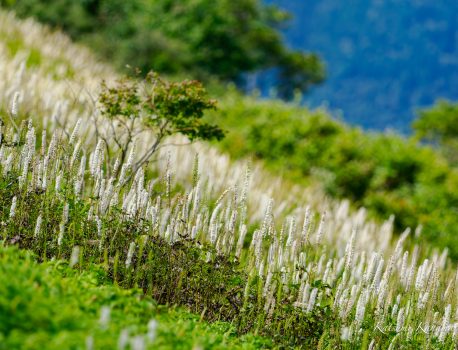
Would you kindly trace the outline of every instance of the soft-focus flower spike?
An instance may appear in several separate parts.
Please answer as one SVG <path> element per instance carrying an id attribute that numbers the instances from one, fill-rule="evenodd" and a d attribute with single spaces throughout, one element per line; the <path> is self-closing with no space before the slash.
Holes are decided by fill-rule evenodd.
<path id="1" fill-rule="evenodd" d="M 9 218 L 12 219 L 15 217 L 16 211 L 17 202 L 17 198 L 15 195 L 12 200 L 12 205 L 11 203 Z"/>
<path id="2" fill-rule="evenodd" d="M 19 103 L 20 95 L 20 91 L 19 93 L 18 91 L 14 93 L 11 104 L 10 112 L 12 117 L 15 118 L 18 116 Z"/>

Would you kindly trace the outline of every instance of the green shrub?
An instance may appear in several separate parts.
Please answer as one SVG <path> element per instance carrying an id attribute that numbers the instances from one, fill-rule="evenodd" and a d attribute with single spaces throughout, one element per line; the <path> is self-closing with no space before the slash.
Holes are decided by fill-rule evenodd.
<path id="1" fill-rule="evenodd" d="M 458 165 L 458 159 L 457 155 L 458 147 L 458 104 L 443 100 L 438 100 L 434 106 L 428 109 L 423 109 L 418 112 L 419 116 L 412 125 L 418 138 L 424 141 L 439 145 L 442 152 L 454 165 Z"/>
<path id="2" fill-rule="evenodd" d="M 180 82 L 169 82 L 163 79 L 156 73 L 150 72 L 141 83 L 125 79 L 119 80 L 115 86 L 108 86 L 104 81 L 99 98 L 100 112 L 103 118 L 94 120 L 94 124 L 97 131 L 97 138 L 103 140 L 105 145 L 113 144 L 112 148 L 107 146 L 107 165 L 111 163 L 112 153 L 120 154 L 119 158 L 121 165 L 125 162 L 130 151 L 141 133 L 148 132 L 153 136 L 153 142 L 145 148 L 141 154 L 137 155 L 137 159 L 131 164 L 134 172 L 149 162 L 168 136 L 180 134 L 186 136 L 191 142 L 195 140 L 221 140 L 224 136 L 224 131 L 217 126 L 209 123 L 203 119 L 204 111 L 216 109 L 216 101 L 208 98 L 206 91 L 200 82 L 187 80 Z M 109 128 L 99 125 L 107 122 L 111 124 Z"/>

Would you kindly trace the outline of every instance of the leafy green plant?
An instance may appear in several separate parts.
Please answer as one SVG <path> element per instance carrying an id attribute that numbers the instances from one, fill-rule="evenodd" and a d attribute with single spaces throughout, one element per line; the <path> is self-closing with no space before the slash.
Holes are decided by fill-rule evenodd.
<path id="1" fill-rule="evenodd" d="M 355 206 L 364 206 L 374 218 L 385 219 L 394 214 L 396 231 L 400 233 L 408 228 L 423 227 L 419 240 L 427 239 L 431 244 L 442 248 L 447 247 L 454 259 L 458 259 L 458 246 L 452 239 L 452 234 L 458 227 L 458 220 L 454 219 L 458 201 L 458 172 L 438 151 L 429 146 L 418 144 L 417 138 L 407 138 L 391 133 L 367 133 L 330 118 L 325 111 L 309 111 L 300 106 L 279 101 L 257 101 L 250 97 L 244 97 L 234 91 L 228 91 L 221 100 L 219 111 L 210 113 L 213 119 L 229 132 L 219 146 L 236 157 L 248 157 L 253 155 L 258 159 L 263 160 L 267 167 L 298 183 L 319 183 L 333 198 L 349 198 Z M 439 123 L 436 112 L 431 112 L 429 121 Z M 448 107 L 450 122 L 453 122 L 453 107 Z M 432 133 L 437 133 L 433 127 L 424 127 Z M 452 127 L 448 131 L 453 134 Z"/>
<path id="2" fill-rule="evenodd" d="M 161 78 L 156 73 L 150 72 L 142 83 L 125 79 L 120 81 L 113 87 L 108 87 L 106 83 L 102 83 L 102 91 L 99 97 L 100 111 L 103 118 L 100 126 L 98 118 L 94 120 L 96 128 L 96 135 L 107 145 L 108 163 L 109 164 L 111 152 L 120 152 L 120 160 L 122 164 L 126 160 L 129 148 L 143 133 L 147 132 L 153 135 L 153 141 L 131 164 L 134 172 L 148 162 L 158 149 L 162 146 L 166 137 L 178 134 L 186 136 L 191 142 L 198 139 L 205 140 L 215 139 L 220 141 L 224 136 L 224 131 L 217 126 L 204 121 L 204 111 L 216 108 L 216 101 L 208 98 L 205 90 L 199 81 L 169 82 Z M 109 127 L 103 127 L 107 120 L 111 123 Z M 112 149 L 108 145 L 114 142 L 116 149 Z"/>

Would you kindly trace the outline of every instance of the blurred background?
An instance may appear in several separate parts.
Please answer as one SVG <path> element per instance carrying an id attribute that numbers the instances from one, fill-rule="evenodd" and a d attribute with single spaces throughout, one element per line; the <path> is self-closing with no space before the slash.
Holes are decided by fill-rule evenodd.
<path id="1" fill-rule="evenodd" d="M 303 99 L 312 107 L 326 102 L 331 111 L 341 111 L 346 121 L 368 128 L 381 130 L 391 128 L 408 133 L 417 108 L 431 106 L 437 98 L 458 99 L 458 2 L 446 0 L 355 0 L 348 1 L 329 0 L 269 0 L 268 3 L 277 5 L 294 15 L 288 28 L 283 30 L 285 41 L 290 48 L 310 50 L 317 53 L 327 66 L 327 80 Z M 259 84 L 265 91 L 269 85 L 269 80 L 260 78 Z"/>

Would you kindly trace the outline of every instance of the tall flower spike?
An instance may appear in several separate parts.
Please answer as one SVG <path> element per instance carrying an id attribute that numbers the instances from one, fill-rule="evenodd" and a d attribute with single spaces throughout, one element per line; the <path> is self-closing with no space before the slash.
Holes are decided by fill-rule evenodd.
<path id="1" fill-rule="evenodd" d="M 307 243 L 309 239 L 308 234 L 309 236 L 309 230 L 311 218 L 311 213 L 310 206 L 307 206 L 305 213 L 303 225 L 301 233 L 301 237 L 302 243 Z"/>
<path id="2" fill-rule="evenodd" d="M 18 116 L 19 100 L 20 96 L 20 92 L 15 92 L 12 99 L 10 112 L 12 117 L 15 118 Z"/>
<path id="3" fill-rule="evenodd" d="M 59 233 L 57 242 L 58 246 L 60 246 L 62 245 L 65 232 L 65 225 L 62 221 L 59 225 Z"/>
<path id="4" fill-rule="evenodd" d="M 326 212 L 323 212 L 318 229 L 316 237 L 316 243 L 317 245 L 321 244 L 322 238 L 324 233 L 324 229 L 326 214 Z"/>
<path id="5" fill-rule="evenodd" d="M 113 174 L 117 174 L 117 173 L 119 169 L 120 163 L 119 156 L 118 159 L 117 157 L 113 166 L 112 172 Z"/>
<path id="6" fill-rule="evenodd" d="M 109 306 L 103 306 L 101 309 L 100 313 L 99 324 L 102 329 L 107 329 L 110 321 L 110 318 L 111 310 Z"/>
<path id="7" fill-rule="evenodd" d="M 396 327 L 396 333 L 400 333 L 401 332 L 404 325 L 405 315 L 405 309 L 403 308 L 402 307 L 399 311 L 397 318 Z"/>
<path id="8" fill-rule="evenodd" d="M 37 219 L 34 233 L 34 237 L 37 238 L 39 236 L 41 228 L 42 222 L 42 215 L 40 214 Z"/>
<path id="9" fill-rule="evenodd" d="M 11 219 L 15 217 L 16 208 L 17 202 L 17 198 L 15 195 L 12 200 L 12 203 L 10 209 L 10 213 L 9 218 Z"/>
<path id="10" fill-rule="evenodd" d="M 264 238 L 267 234 L 268 230 L 268 226 L 270 225 L 272 217 L 273 201 L 273 200 L 274 199 L 270 198 L 265 212 L 263 222 L 261 228 L 261 233 Z"/>
<path id="11" fill-rule="evenodd" d="M 241 226 L 241 227 L 237 244 L 236 257 L 239 259 L 243 248 L 245 237 L 246 237 L 247 229 L 246 225 L 245 224 Z"/>
<path id="12" fill-rule="evenodd" d="M 318 289 L 316 288 L 314 288 L 311 293 L 308 303 L 306 312 L 308 313 L 312 311 L 315 305 L 317 295 L 318 291 Z"/>
<path id="13" fill-rule="evenodd" d="M 104 142 L 101 138 L 98 142 L 94 152 L 92 155 L 92 158 L 90 164 L 90 169 L 91 175 L 95 176 L 99 174 L 100 169 L 103 162 L 103 152 Z"/>
<path id="14" fill-rule="evenodd" d="M 291 246 L 294 239 L 295 234 L 296 230 L 296 222 L 294 216 L 291 216 L 289 220 L 289 224 L 288 235 L 287 239 L 286 246 L 290 247 Z"/>
<path id="15" fill-rule="evenodd" d="M 120 334 L 119 338 L 118 339 L 118 350 L 125 350 L 129 342 L 129 330 L 127 329 L 123 329 Z"/>
<path id="16" fill-rule="evenodd" d="M 439 341 L 443 343 L 449 331 L 449 327 L 451 311 L 451 306 L 449 303 L 445 309 L 439 336 Z"/>
<path id="17" fill-rule="evenodd" d="M 147 338 L 150 343 L 155 341 L 154 340 L 156 339 L 156 335 L 157 331 L 158 323 L 156 320 L 152 319 L 148 322 L 147 327 L 148 331 L 147 334 Z"/>
<path id="18" fill-rule="evenodd" d="M 136 244 L 135 242 L 131 242 L 129 246 L 128 252 L 125 264 L 126 264 L 126 268 L 130 268 L 131 264 L 132 264 L 132 260 L 136 246 Z"/>
<path id="19" fill-rule="evenodd" d="M 63 210 L 62 222 L 65 224 L 68 223 L 69 215 L 69 204 L 67 203 L 65 203 Z"/>
<path id="20" fill-rule="evenodd" d="M 79 262 L 80 248 L 79 246 L 74 246 L 71 254 L 69 266 L 72 267 L 76 265 Z"/>
<path id="21" fill-rule="evenodd" d="M 72 146 L 73 145 L 78 135 L 79 130 L 81 122 L 81 118 L 79 118 L 76 123 L 72 133 L 70 137 L 69 142 Z"/>
<path id="22" fill-rule="evenodd" d="M 131 167 L 133 165 L 135 158 L 136 147 L 136 143 L 135 140 L 132 146 L 131 151 L 129 155 L 126 163 L 128 167 Z"/>
<path id="23" fill-rule="evenodd" d="M 57 136 L 56 132 L 54 132 L 51 139 L 51 142 L 49 143 L 47 155 L 48 162 L 52 159 L 53 159 L 56 153 L 57 149 Z"/>
<path id="24" fill-rule="evenodd" d="M 41 144 L 41 156 L 44 156 L 46 152 L 47 136 L 46 129 L 43 129 L 42 133 Z"/>

